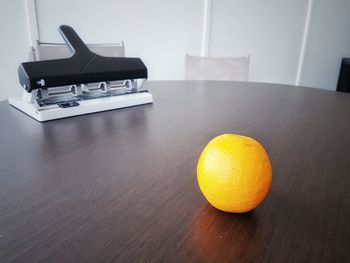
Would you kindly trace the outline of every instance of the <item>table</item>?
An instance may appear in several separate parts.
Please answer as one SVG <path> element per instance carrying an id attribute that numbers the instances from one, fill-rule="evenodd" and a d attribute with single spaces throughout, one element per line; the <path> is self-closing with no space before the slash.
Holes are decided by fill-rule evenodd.
<path id="1" fill-rule="evenodd" d="M 281 85 L 235 82 L 166 81 L 146 83 L 154 96 L 154 104 L 99 113 L 43 123 L 37 122 L 4 102 L 0 103 L 0 261 L 7 262 L 350 262 L 350 94 Z M 266 200 L 255 211 L 245 214 L 232 214 L 221 212 L 210 206 L 201 194 L 196 181 L 196 166 L 199 155 L 209 140 L 223 133 L 243 134 L 255 138 L 263 144 L 271 159 L 273 170 L 272 188 Z"/>

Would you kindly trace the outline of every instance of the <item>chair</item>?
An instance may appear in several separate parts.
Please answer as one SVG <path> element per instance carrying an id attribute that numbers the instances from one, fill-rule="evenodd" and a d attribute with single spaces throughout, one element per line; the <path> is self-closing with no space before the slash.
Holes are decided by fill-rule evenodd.
<path id="1" fill-rule="evenodd" d="M 206 57 L 192 56 L 186 55 L 186 80 L 211 80 L 234 81 L 248 81 L 249 67 L 249 56 L 235 57 Z"/>
<path id="2" fill-rule="evenodd" d="M 66 44 L 52 43 L 39 43 L 34 49 L 33 47 L 33 52 L 34 60 L 38 61 L 39 60 L 47 60 L 54 59 L 67 58 L 71 56 L 72 52 Z M 117 57 L 125 57 L 125 51 L 124 44 L 123 42 L 120 44 L 87 44 L 87 47 L 93 52 L 97 54 L 102 56 Z"/>

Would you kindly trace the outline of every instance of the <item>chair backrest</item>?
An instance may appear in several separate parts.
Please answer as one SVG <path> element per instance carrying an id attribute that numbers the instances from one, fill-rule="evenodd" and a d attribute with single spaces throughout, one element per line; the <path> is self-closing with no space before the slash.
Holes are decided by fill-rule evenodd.
<path id="1" fill-rule="evenodd" d="M 186 55 L 186 80 L 212 80 L 235 81 L 248 81 L 249 67 L 249 56 L 235 57 L 206 57 L 192 56 Z"/>
<path id="2" fill-rule="evenodd" d="M 38 61 L 39 60 L 45 60 L 56 59 L 67 58 L 71 56 L 72 52 L 66 44 L 52 43 L 40 43 L 33 49 L 34 55 L 34 60 Z M 87 44 L 88 48 L 93 52 L 97 54 L 102 56 L 117 57 L 125 57 L 125 51 L 124 44 L 122 43 L 120 44 Z"/>

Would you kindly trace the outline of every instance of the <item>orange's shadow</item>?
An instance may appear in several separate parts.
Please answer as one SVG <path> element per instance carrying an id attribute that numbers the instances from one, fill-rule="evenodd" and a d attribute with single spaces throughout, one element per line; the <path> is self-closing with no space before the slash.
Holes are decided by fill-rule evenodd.
<path id="1" fill-rule="evenodd" d="M 264 252 L 264 247 L 263 236 L 259 228 L 259 221 L 257 217 L 253 212 L 242 214 L 234 214 L 222 212 L 216 209 L 208 204 L 200 210 L 193 226 L 190 240 L 191 246 L 195 249 L 192 252 L 195 257 L 202 261 L 213 262 L 234 262 L 238 261 L 251 262 L 257 261 L 258 262 Z"/>

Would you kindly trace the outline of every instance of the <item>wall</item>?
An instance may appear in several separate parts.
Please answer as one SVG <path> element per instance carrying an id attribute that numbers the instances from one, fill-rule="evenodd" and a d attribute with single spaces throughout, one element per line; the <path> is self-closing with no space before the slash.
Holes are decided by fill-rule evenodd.
<path id="1" fill-rule="evenodd" d="M 305 58 L 301 72 L 301 85 L 335 90 L 338 76 L 341 57 L 350 56 L 350 18 L 347 13 L 350 8 L 350 1 L 344 0 L 212 0 L 209 44 L 209 56 L 229 56 L 251 54 L 250 80 L 291 84 L 296 84 L 298 66 L 300 57 L 308 3 L 314 2 L 309 35 L 306 43 Z M 68 24 L 73 26 L 86 42 L 92 43 L 125 42 L 127 56 L 138 56 L 144 60 L 149 70 L 150 79 L 184 79 L 184 59 L 186 54 L 201 55 L 205 2 L 210 0 L 150 0 L 146 1 L 132 0 L 59 0 L 37 0 L 37 6 L 40 41 L 62 41 L 56 28 L 61 24 Z M 26 0 L 15 0 L 7 1 L 1 0 L 0 5 L 0 31 L 2 38 L 0 42 L 0 72 L 2 80 L 0 91 L 0 100 L 20 94 L 20 89 L 17 78 L 17 67 L 21 61 L 27 60 L 29 49 L 24 4 Z"/>
<path id="2" fill-rule="evenodd" d="M 134 56 L 141 57 L 149 69 L 150 79 L 184 79 L 184 58 L 186 53 L 198 53 L 201 46 L 203 11 L 203 0 L 149 0 L 145 1 L 135 0 L 77 0 L 73 1 L 69 0 L 52 1 L 38 0 L 38 19 L 40 39 L 44 41 L 62 41 L 57 29 L 60 24 L 67 24 L 73 26 L 80 35 L 84 41 L 92 43 L 111 42 L 125 42 L 127 56 Z"/>
<path id="3" fill-rule="evenodd" d="M 218 0 L 214 2 L 212 13 L 211 39 L 209 47 L 209 54 L 213 56 L 233 56 L 241 54 L 249 54 L 251 59 L 250 76 L 249 80 L 253 81 L 257 81 L 294 84 L 297 68 L 306 16 L 307 1 L 303 0 L 267 0 L 263 1 L 259 0 Z"/>
<path id="4" fill-rule="evenodd" d="M 315 0 L 308 43 L 306 51 L 305 62 L 301 79 L 301 85 L 333 90 L 336 88 L 342 57 L 350 57 L 350 0 Z"/>
<path id="5" fill-rule="evenodd" d="M 0 34 L 1 38 L 0 45 L 0 76 L 1 80 L 0 95 L 0 100 L 6 99 L 11 96 L 21 95 L 22 91 L 18 83 L 17 68 L 20 63 L 28 58 L 29 47 L 24 4 L 24 0 L 14 0 L 8 1 L 0 0 Z"/>

